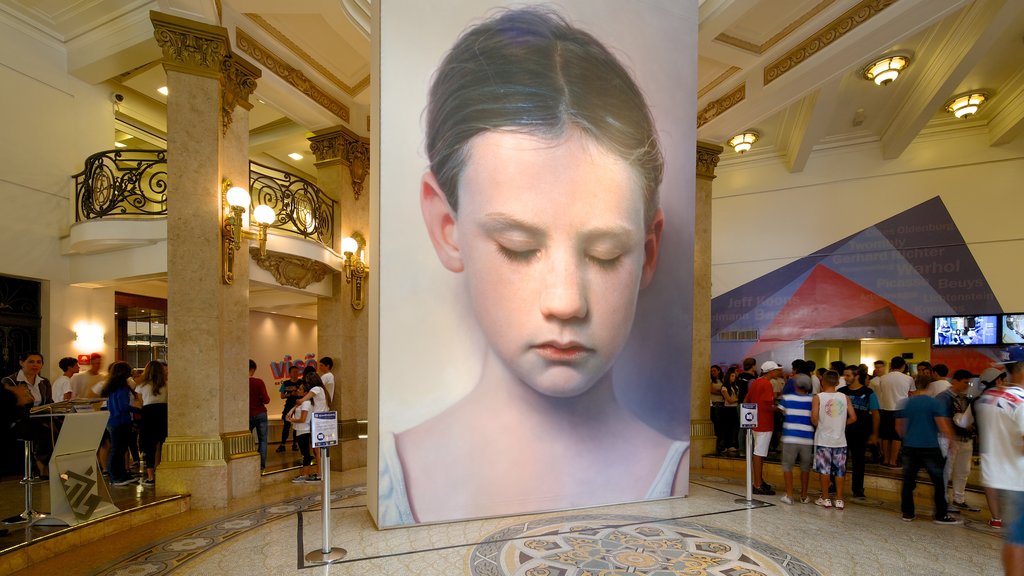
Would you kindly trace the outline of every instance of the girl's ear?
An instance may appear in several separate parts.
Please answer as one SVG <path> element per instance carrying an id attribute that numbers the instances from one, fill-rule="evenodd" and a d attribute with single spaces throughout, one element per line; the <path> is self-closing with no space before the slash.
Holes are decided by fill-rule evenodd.
<path id="1" fill-rule="evenodd" d="M 660 244 L 660 238 L 664 224 L 664 215 L 662 209 L 658 208 L 646 235 L 644 247 L 645 255 L 644 263 L 641 277 L 640 288 L 644 288 L 649 285 L 653 279 L 657 263 Z"/>
<path id="2" fill-rule="evenodd" d="M 421 210 L 428 234 L 439 259 L 444 267 L 453 272 L 462 272 L 464 267 L 458 242 L 456 222 L 456 216 L 432 172 L 428 172 L 422 177 L 421 192 Z"/>

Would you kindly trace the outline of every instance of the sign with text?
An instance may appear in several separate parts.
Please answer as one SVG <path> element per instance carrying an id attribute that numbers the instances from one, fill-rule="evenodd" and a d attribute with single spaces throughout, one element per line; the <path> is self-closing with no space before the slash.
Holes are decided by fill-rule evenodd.
<path id="1" fill-rule="evenodd" d="M 740 429 L 752 429 L 756 427 L 758 415 L 758 407 L 756 403 L 742 403 L 740 407 Z"/>
<path id="2" fill-rule="evenodd" d="M 338 436 L 337 411 L 331 411 L 329 412 L 317 412 L 313 413 L 312 428 L 311 432 L 312 436 L 312 448 L 319 448 L 331 446 L 338 444 Z"/>

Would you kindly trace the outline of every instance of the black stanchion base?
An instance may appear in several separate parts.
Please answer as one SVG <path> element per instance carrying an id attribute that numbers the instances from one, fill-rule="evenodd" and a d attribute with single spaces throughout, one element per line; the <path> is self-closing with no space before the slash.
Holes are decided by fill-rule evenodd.
<path id="1" fill-rule="evenodd" d="M 331 548 L 329 552 L 325 553 L 320 549 L 315 550 L 306 554 L 304 559 L 308 562 L 320 564 L 328 564 L 342 560 L 347 554 L 347 550 L 340 548 Z"/>
<path id="2" fill-rule="evenodd" d="M 36 521 L 47 516 L 48 515 L 32 511 L 26 511 L 21 514 L 9 517 L 2 520 L 3 524 L 17 524 Z"/>

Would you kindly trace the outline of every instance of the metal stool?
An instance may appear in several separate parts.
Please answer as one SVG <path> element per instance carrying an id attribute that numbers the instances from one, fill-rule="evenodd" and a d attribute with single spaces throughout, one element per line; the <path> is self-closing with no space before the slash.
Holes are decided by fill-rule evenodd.
<path id="1" fill-rule="evenodd" d="M 21 514 L 10 517 L 3 520 L 3 524 L 8 524 L 31 523 L 47 515 L 33 510 L 33 484 L 40 481 L 34 475 L 34 465 L 31 440 L 23 440 L 25 448 L 24 464 L 25 466 L 25 474 L 20 483 L 24 486 L 25 500 L 25 509 Z"/>

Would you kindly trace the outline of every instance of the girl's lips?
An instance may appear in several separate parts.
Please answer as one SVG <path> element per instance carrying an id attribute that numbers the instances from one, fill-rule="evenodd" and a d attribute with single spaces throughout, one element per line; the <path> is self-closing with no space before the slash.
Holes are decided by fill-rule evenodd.
<path id="1" fill-rule="evenodd" d="M 534 349 L 544 358 L 550 361 L 559 362 L 570 362 L 578 360 L 591 353 L 594 350 L 575 342 L 564 343 L 552 342 L 545 342 L 534 346 Z"/>

